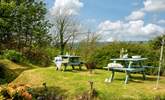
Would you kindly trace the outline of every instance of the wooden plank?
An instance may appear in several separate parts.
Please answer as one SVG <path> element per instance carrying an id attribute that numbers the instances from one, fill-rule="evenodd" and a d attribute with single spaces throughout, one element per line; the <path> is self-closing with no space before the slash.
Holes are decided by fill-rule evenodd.
<path id="1" fill-rule="evenodd" d="M 113 61 L 138 61 L 147 60 L 147 58 L 116 58 L 112 59 L 109 60 Z"/>
<path id="2" fill-rule="evenodd" d="M 111 69 L 109 70 L 119 71 L 123 71 L 136 72 L 141 72 L 145 70 L 144 68 L 123 68 L 113 67 L 108 69 Z"/>

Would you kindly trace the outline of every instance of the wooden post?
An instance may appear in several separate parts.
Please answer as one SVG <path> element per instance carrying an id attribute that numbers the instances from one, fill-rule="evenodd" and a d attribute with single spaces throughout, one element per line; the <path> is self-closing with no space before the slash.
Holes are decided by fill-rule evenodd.
<path id="1" fill-rule="evenodd" d="M 164 40 L 162 36 L 162 43 L 160 56 L 159 65 L 158 73 L 156 85 L 155 89 L 158 89 L 160 77 L 160 72 L 162 64 L 163 52 L 164 44 Z"/>

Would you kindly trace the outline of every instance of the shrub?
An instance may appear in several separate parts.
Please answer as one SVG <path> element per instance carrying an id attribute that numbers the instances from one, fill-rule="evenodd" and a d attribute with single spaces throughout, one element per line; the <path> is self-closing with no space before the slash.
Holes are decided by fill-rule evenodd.
<path id="1" fill-rule="evenodd" d="M 92 70 L 96 68 L 96 63 L 92 62 L 89 62 L 85 63 L 86 68 L 88 69 L 91 74 L 92 74 Z"/>
<path id="2" fill-rule="evenodd" d="M 3 52 L 3 54 L 4 52 L 3 57 L 8 59 L 16 63 L 20 63 L 23 59 L 23 57 L 22 53 L 18 52 L 14 50 L 6 50 Z"/>
<path id="3" fill-rule="evenodd" d="M 30 51 L 28 50 L 24 52 L 25 55 L 27 59 L 28 59 L 30 63 L 45 67 L 50 65 L 52 62 L 54 56 L 56 56 L 57 50 L 52 48 L 47 49 L 49 48 L 39 48 L 41 49 L 35 48 L 37 49 L 33 49 Z"/>

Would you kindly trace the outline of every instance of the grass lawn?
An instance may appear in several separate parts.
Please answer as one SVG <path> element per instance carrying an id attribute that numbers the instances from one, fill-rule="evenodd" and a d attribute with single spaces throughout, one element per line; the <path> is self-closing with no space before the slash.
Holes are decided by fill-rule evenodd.
<path id="1" fill-rule="evenodd" d="M 30 84 L 34 88 L 41 87 L 45 81 L 48 87 L 53 87 L 58 88 L 58 90 L 61 94 L 66 95 L 69 100 L 71 100 L 76 96 L 81 94 L 85 91 L 86 91 L 90 90 L 90 86 L 88 80 L 93 80 L 94 82 L 94 88 L 97 90 L 98 94 L 98 99 L 103 100 L 118 99 L 131 99 L 135 100 L 144 99 L 148 100 L 149 99 L 153 100 L 153 99 L 161 97 L 163 99 L 165 99 L 165 77 L 161 77 L 160 82 L 160 88 L 157 90 L 154 89 L 156 82 L 156 77 L 154 76 L 147 76 L 147 80 L 143 80 L 141 74 L 133 74 L 133 79 L 129 81 L 129 84 L 125 85 L 124 82 L 125 77 L 125 73 L 116 73 L 114 80 L 112 83 L 105 83 L 104 80 L 110 76 L 111 74 L 112 73 L 105 70 L 98 70 L 100 69 L 94 70 L 94 74 L 89 74 L 89 72 L 85 70 L 85 69 L 81 71 L 75 70 L 73 71 L 69 70 L 64 72 L 60 71 L 56 71 L 54 66 L 50 66 L 52 67 L 42 68 L 36 68 L 28 70 L 23 71 L 14 81 L 11 82 L 14 84 L 22 84 L 20 83 Z"/>

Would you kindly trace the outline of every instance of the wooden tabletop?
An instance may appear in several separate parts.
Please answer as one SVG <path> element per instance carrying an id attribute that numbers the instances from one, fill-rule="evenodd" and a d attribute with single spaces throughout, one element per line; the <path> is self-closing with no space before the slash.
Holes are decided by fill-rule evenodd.
<path id="1" fill-rule="evenodd" d="M 113 58 L 109 60 L 116 61 L 138 61 L 147 60 L 149 58 Z"/>

